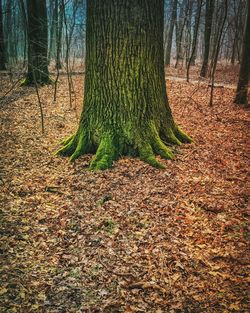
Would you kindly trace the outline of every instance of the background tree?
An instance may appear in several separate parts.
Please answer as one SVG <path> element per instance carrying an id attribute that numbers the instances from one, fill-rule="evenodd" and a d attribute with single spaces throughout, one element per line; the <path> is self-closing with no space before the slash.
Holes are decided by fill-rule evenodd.
<path id="1" fill-rule="evenodd" d="M 28 70 L 24 84 L 29 85 L 36 83 L 43 84 L 50 83 L 48 68 L 48 60 L 47 56 L 48 48 L 48 34 L 47 15 L 46 0 L 27 0 L 27 6 L 28 20 L 27 24 L 28 32 Z"/>
<path id="2" fill-rule="evenodd" d="M 64 7 L 62 1 L 63 0 L 60 0 L 60 3 L 58 3 L 58 0 L 55 0 L 56 14 L 55 18 L 56 34 L 56 69 L 60 69 L 62 68 L 61 59 L 61 52 L 62 38 L 63 20 L 63 13 Z"/>
<path id="3" fill-rule="evenodd" d="M 201 11 L 203 1 L 201 0 L 199 0 L 195 2 L 196 6 L 195 17 L 195 21 L 193 25 L 193 31 L 192 44 L 190 60 L 190 65 L 195 65 L 196 57 L 197 43 L 199 28 L 200 23 Z"/>
<path id="4" fill-rule="evenodd" d="M 64 146 L 57 153 L 70 156 L 72 161 L 83 153 L 97 152 L 90 165 L 91 169 L 105 169 L 111 166 L 113 161 L 121 155 L 138 155 L 141 159 L 154 166 L 159 167 L 164 167 L 155 157 L 156 153 L 169 160 L 174 156 L 165 143 L 172 144 L 181 144 L 181 142 L 191 142 L 190 138 L 181 131 L 174 121 L 168 102 L 166 91 L 164 68 L 163 34 L 164 18 L 164 2 L 157 0 L 134 1 L 130 0 L 121 2 L 110 0 L 103 1 L 99 0 L 93 1 L 89 0 L 87 4 L 86 64 L 85 88 L 84 93 L 84 105 L 78 129 L 76 133 L 64 142 Z"/>
<path id="5" fill-rule="evenodd" d="M 244 38 L 243 42 L 242 55 L 240 69 L 239 75 L 239 79 L 236 92 L 235 103 L 240 104 L 246 105 L 248 102 L 247 93 L 248 95 L 248 84 L 250 72 L 250 0 L 248 0 L 247 5 L 247 18 L 245 28 Z"/>
<path id="6" fill-rule="evenodd" d="M 177 0 L 172 0 L 171 17 L 169 25 L 168 33 L 167 38 L 166 50 L 165 55 L 165 65 L 169 66 L 170 65 L 171 53 L 172 43 L 174 26 L 176 22 L 177 10 Z"/>
<path id="7" fill-rule="evenodd" d="M 5 48 L 4 35 L 3 30 L 3 26 L 2 9 L 2 0 L 0 0 L 0 70 L 5 70 L 6 68 L 6 63 Z"/>
<path id="8" fill-rule="evenodd" d="M 187 66 L 187 82 L 189 82 L 189 73 L 190 67 L 191 65 L 195 65 L 196 53 L 197 42 L 198 32 L 200 20 L 201 10 L 202 4 L 202 0 L 198 0 L 197 5 L 197 11 L 195 17 L 195 26 L 193 31 L 193 35 L 192 46 L 190 57 Z"/>
<path id="9" fill-rule="evenodd" d="M 175 67 L 177 68 L 179 64 L 180 60 L 183 60 L 183 47 L 182 40 L 184 31 L 188 16 L 189 2 L 189 0 L 182 0 L 181 4 L 180 2 L 180 7 L 179 12 L 178 19 L 176 22 L 176 60 Z"/>
<path id="10" fill-rule="evenodd" d="M 210 47 L 210 41 L 212 26 L 213 16 L 214 8 L 214 4 L 215 0 L 206 0 L 206 4 L 205 23 L 204 42 L 204 53 L 202 66 L 200 74 L 201 77 L 206 77 L 208 68 L 208 64 Z"/>

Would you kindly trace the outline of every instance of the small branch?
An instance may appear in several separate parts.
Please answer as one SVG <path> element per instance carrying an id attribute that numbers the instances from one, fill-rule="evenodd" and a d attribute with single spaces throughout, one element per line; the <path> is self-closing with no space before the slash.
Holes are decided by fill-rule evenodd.
<path id="1" fill-rule="evenodd" d="M 0 99 L 1 100 L 3 100 L 15 87 L 23 78 L 23 76 L 21 76 L 12 86 Z"/>

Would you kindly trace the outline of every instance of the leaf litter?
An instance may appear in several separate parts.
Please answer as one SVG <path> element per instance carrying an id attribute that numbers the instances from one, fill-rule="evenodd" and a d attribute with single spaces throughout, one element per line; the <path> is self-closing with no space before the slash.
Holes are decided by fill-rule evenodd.
<path id="1" fill-rule="evenodd" d="M 116 162 L 112 168 L 103 172 L 91 172 L 86 169 L 92 156 L 83 156 L 71 165 L 67 159 L 53 156 L 60 140 L 75 130 L 81 110 L 82 96 L 82 76 L 74 76 L 76 95 L 76 107 L 70 110 L 65 77 L 61 79 L 57 101 L 53 102 L 53 86 L 39 88 L 45 112 L 45 135 L 41 134 L 35 89 L 19 87 L 1 101 L 1 152 L 2 156 L 0 169 L 1 209 L 1 267 L 0 312 L 108 312 L 171 312 L 248 312 L 249 304 L 249 253 L 248 249 L 250 234 L 248 226 L 249 210 L 249 111 L 233 105 L 234 90 L 228 88 L 216 89 L 213 108 L 208 106 L 208 92 L 205 86 L 189 83 L 167 80 L 169 98 L 176 121 L 194 138 L 195 143 L 177 148 L 175 160 L 165 162 L 166 170 L 157 170 L 136 159 L 125 157 Z M 4 81 L 3 86 L 7 88 L 8 82 Z"/>

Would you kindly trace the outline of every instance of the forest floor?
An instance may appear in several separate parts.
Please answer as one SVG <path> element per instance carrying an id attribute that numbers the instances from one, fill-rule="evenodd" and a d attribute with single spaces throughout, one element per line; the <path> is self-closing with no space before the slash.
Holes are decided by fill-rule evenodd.
<path id="1" fill-rule="evenodd" d="M 166 170 L 158 170 L 136 159 L 125 157 L 116 162 L 112 169 L 100 172 L 92 172 L 87 169 L 91 156 L 82 156 L 71 165 L 66 158 L 52 156 L 60 141 L 76 129 L 82 105 L 83 77 L 75 75 L 74 81 L 76 100 L 70 109 L 66 76 L 60 80 L 57 101 L 53 103 L 53 86 L 39 88 L 44 109 L 45 125 L 45 134 L 41 135 L 41 125 L 35 88 L 17 87 L 0 101 L 1 127 L 0 139 L 1 145 L 0 188 L 1 195 L 0 222 L 1 241 L 0 260 L 0 312 L 13 313 L 46 312 L 50 313 L 77 312 L 121 312 L 130 313 L 137 312 L 172 313 L 177 312 L 206 313 L 248 312 L 249 306 L 249 254 L 247 248 L 250 238 L 247 221 L 249 217 L 249 184 L 250 111 L 233 104 L 234 90 L 227 88 L 215 88 L 213 108 L 208 106 L 209 88 L 195 84 L 169 80 L 167 84 L 169 97 L 176 121 L 196 142 L 177 148 L 175 160 L 163 161 L 166 165 Z M 10 88 L 6 77 L 1 77 L 1 96 Z"/>

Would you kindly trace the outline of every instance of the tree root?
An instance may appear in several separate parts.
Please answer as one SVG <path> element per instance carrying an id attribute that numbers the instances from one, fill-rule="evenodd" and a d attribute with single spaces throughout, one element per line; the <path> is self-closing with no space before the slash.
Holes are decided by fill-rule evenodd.
<path id="1" fill-rule="evenodd" d="M 192 139 L 179 128 L 177 126 L 174 130 L 168 130 L 160 136 L 154 126 L 149 128 L 149 135 L 142 134 L 138 136 L 132 142 L 130 139 L 130 145 L 124 143 L 124 139 L 122 135 L 118 136 L 111 133 L 107 133 L 103 135 L 98 145 L 94 144 L 90 136 L 81 127 L 76 134 L 67 138 L 60 143 L 64 146 L 55 152 L 56 155 L 69 156 L 71 161 L 73 161 L 81 155 L 88 153 L 96 152 L 90 164 L 90 170 L 104 170 L 111 167 L 114 161 L 117 160 L 119 155 L 126 154 L 124 151 L 130 151 L 131 155 L 131 146 L 132 148 L 133 155 L 137 155 L 142 160 L 156 168 L 165 168 L 165 165 L 156 159 L 156 155 L 158 155 L 164 159 L 173 159 L 174 155 L 171 149 L 165 144 L 178 145 L 182 143 L 192 142 Z M 162 136 L 164 140 L 161 139 Z"/>
<path id="2" fill-rule="evenodd" d="M 34 80 L 28 77 L 27 77 L 23 79 L 20 84 L 21 87 L 25 87 L 34 86 L 35 84 Z M 42 79 L 44 80 L 37 79 L 37 85 L 41 86 L 53 84 L 54 82 L 54 80 L 50 77 L 46 78 L 48 79 Z"/>
<path id="3" fill-rule="evenodd" d="M 113 138 L 109 135 L 103 137 L 98 148 L 95 156 L 91 162 L 90 167 L 91 170 L 104 170 L 111 167 L 113 163 L 113 161 L 117 159 L 117 149 Z"/>

